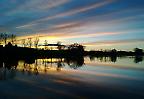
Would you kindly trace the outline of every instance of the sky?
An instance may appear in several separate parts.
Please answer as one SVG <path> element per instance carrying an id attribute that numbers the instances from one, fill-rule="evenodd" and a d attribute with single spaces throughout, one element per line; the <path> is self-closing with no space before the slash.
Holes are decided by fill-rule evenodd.
<path id="1" fill-rule="evenodd" d="M 86 50 L 92 50 L 111 49 L 115 48 L 119 50 L 132 50 L 136 47 L 142 48 L 144 49 L 144 9 L 144 0 L 0 0 L 0 33 L 11 33 L 16 34 L 19 40 L 24 38 L 26 39 L 30 37 L 40 37 L 40 44 L 44 43 L 44 40 L 46 40 L 50 43 L 57 43 L 55 42 L 60 41 L 64 44 L 80 43 L 86 46 Z"/>

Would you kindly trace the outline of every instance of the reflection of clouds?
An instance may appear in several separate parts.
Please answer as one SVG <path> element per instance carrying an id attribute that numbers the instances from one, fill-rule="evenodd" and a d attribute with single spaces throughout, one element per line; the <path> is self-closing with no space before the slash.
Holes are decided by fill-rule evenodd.
<path id="1" fill-rule="evenodd" d="M 75 99 L 79 98 L 83 98 L 81 96 L 77 95 L 76 95 L 73 93 L 65 91 L 65 89 L 59 89 L 60 87 L 59 88 L 55 87 L 57 84 L 61 84 L 58 86 L 62 86 L 66 88 L 67 88 L 66 83 L 63 83 L 59 82 L 63 80 L 60 80 L 62 78 L 63 79 L 63 77 L 57 78 L 59 77 L 55 77 L 54 75 L 49 76 L 51 75 L 46 75 L 49 77 L 54 77 L 51 79 L 44 77 L 43 81 L 38 81 L 43 78 L 42 76 L 37 78 L 39 79 L 37 80 L 38 79 L 33 79 L 33 81 L 30 79 L 24 78 L 26 79 L 20 78 L 16 78 L 16 80 L 20 81 L 25 83 L 25 86 L 29 85 L 34 89 L 35 89 L 39 90 L 44 91 L 48 94 L 48 93 L 52 94 L 51 93 L 55 94 L 60 95 L 68 96 L 72 98 L 77 98 Z M 41 93 L 42 94 L 45 92 Z M 46 82 L 48 83 L 45 83 Z"/>
<path id="2" fill-rule="evenodd" d="M 20 88 L 19 90 L 23 90 L 21 91 L 26 93 L 24 94 L 25 93 L 22 94 L 23 96 L 27 94 L 26 92 L 25 91 L 29 92 L 29 90 L 31 91 L 30 95 L 33 95 L 32 92 L 38 93 L 39 96 L 43 96 L 51 94 L 57 95 L 68 96 L 74 98 L 84 98 L 80 96 L 86 96 L 82 94 L 77 94 L 77 92 L 86 92 L 84 93 L 91 92 L 89 93 L 94 92 L 100 88 L 100 90 L 103 88 L 113 88 L 116 90 L 121 90 L 118 88 L 120 88 L 127 92 L 125 89 L 125 87 L 120 87 L 122 86 L 131 87 L 129 88 L 135 88 L 135 86 L 133 87 L 133 84 L 139 82 L 143 82 L 143 73 L 142 71 L 138 71 L 138 73 L 136 68 L 131 69 L 131 66 L 130 68 L 125 66 L 124 68 L 118 68 L 116 71 L 117 66 L 109 65 L 113 67 L 112 68 L 110 67 L 106 68 L 106 65 L 102 64 L 103 65 L 99 65 L 96 61 L 92 68 L 92 64 L 90 64 L 83 66 L 85 67 L 77 70 L 66 68 L 65 68 L 60 72 L 56 72 L 56 70 L 50 69 L 49 69 L 47 73 L 45 73 L 41 71 L 38 76 L 30 75 L 32 76 L 25 75 L 21 75 L 19 71 L 21 70 L 17 70 L 17 77 L 14 79 L 16 80 L 15 85 L 9 88 L 11 88 L 15 87 L 16 88 Z M 37 61 L 37 64 L 40 70 L 43 70 L 45 66 Z M 19 84 L 21 85 L 22 88 L 21 88 L 18 86 L 14 86 Z M 30 86 L 25 90 L 26 89 L 21 89 L 24 87 Z M 35 68 L 33 64 L 31 68 Z M 131 85 L 129 81 L 133 81 Z M 54 62 L 57 60 L 55 59 L 52 60 Z M 34 96 L 37 97 L 37 94 Z M 131 89 L 127 89 L 128 91 Z M 102 93 L 105 92 L 104 90 Z M 46 59 L 44 59 L 44 60 L 48 60 Z M 51 60 L 52 59 L 48 59 L 49 60 Z M 18 67 L 20 66 L 21 67 L 19 64 Z M 140 87 L 140 86 L 141 85 L 137 86 Z M 16 93 L 17 91 L 17 90 L 15 91 Z M 21 92 L 18 93 L 21 94 Z M 87 60 L 86 63 L 87 64 Z"/>
<path id="3" fill-rule="evenodd" d="M 119 79 L 123 79 L 136 80 L 142 80 L 140 79 L 139 78 L 126 75 L 122 74 L 118 74 L 108 73 L 93 71 L 81 70 L 76 70 L 78 71 L 69 71 L 70 75 L 71 73 L 75 73 L 77 75 L 83 75 L 87 76 L 84 78 L 88 80 L 87 81 L 93 80 L 94 81 L 98 79 L 91 79 L 94 77 L 95 75 L 95 78 L 98 77 L 104 77 L 109 78 L 110 77 Z M 90 77 L 89 76 L 93 77 L 90 79 L 86 77 Z M 82 81 L 83 81 L 83 80 L 82 79 Z"/>
<path id="4" fill-rule="evenodd" d="M 125 66 L 122 66 L 125 64 L 120 63 L 123 65 L 119 65 L 114 63 L 115 64 L 110 63 L 112 64 L 108 63 L 104 63 L 97 61 L 97 64 L 93 63 L 86 62 L 87 65 L 94 66 L 96 65 L 99 66 L 103 67 L 101 66 L 106 67 L 110 68 L 110 67 L 119 69 L 130 70 L 142 71 L 143 73 L 144 69 L 143 67 L 135 67 L 135 66 L 130 64 Z"/>
<path id="5" fill-rule="evenodd" d="M 58 79 L 54 79 L 53 81 L 56 83 L 68 85 L 72 85 L 71 86 L 78 84 L 76 83 L 79 83 L 79 79 L 73 78 L 62 78 Z"/>

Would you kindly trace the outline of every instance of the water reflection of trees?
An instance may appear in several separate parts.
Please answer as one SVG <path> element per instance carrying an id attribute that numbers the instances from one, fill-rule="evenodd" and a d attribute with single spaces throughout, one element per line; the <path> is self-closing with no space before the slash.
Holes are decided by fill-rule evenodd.
<path id="1" fill-rule="evenodd" d="M 43 63 L 45 67 L 45 71 L 48 67 L 48 69 L 54 65 L 56 65 L 56 69 L 57 71 L 61 71 L 62 68 L 65 67 L 65 63 L 66 64 L 71 68 L 76 69 L 84 65 L 84 58 L 82 57 L 73 57 L 69 58 L 57 58 L 54 62 L 52 58 L 48 61 L 49 60 L 44 59 Z"/>
<path id="2" fill-rule="evenodd" d="M 115 62 L 113 63 L 117 62 L 117 58 L 119 58 L 116 56 L 89 56 L 90 60 L 93 61 L 96 59 L 100 61 L 101 62 Z M 134 63 L 139 63 L 143 61 L 143 56 L 133 56 L 135 57 L 131 57 L 132 58 L 134 59 Z M 131 58 L 130 57 L 118 57 L 120 58 L 129 58 Z"/>
<path id="3" fill-rule="evenodd" d="M 90 56 L 89 57 L 92 62 L 93 60 L 94 62 L 95 58 L 99 60 L 101 62 L 116 62 L 117 61 L 117 57 L 116 56 L 108 57 L 104 57 L 96 56 L 98 57 Z"/>
<path id="4" fill-rule="evenodd" d="M 61 70 L 65 65 L 64 66 L 64 62 L 63 58 L 49 58 L 47 59 L 42 59 L 42 63 L 44 67 L 44 71 L 47 72 L 47 71 L 55 66 L 57 66 L 54 68 L 58 71 L 62 71 Z"/>
<path id="5" fill-rule="evenodd" d="M 27 75 L 38 75 L 40 71 L 41 72 L 46 73 L 51 69 L 52 69 L 59 72 L 66 66 L 68 66 L 73 69 L 76 69 L 84 65 L 84 57 L 79 57 L 63 58 L 53 58 L 37 59 L 31 58 L 31 57 L 23 59 L 21 63 L 23 64 L 19 65 L 19 61 L 18 59 L 14 59 L 5 57 L 5 59 L 0 59 L 0 80 L 4 80 L 14 78 L 16 76 L 16 72 L 21 70 L 22 74 Z M 118 57 L 116 56 L 108 57 L 104 57 L 96 56 L 98 57 L 90 56 L 89 57 L 91 61 L 94 61 L 96 59 L 100 61 L 101 62 L 116 62 Z M 143 61 L 143 57 L 141 56 L 134 56 L 136 57 L 132 57 L 130 58 L 134 58 L 134 62 L 137 63 L 141 62 Z M 122 57 L 120 58 L 124 58 L 126 57 Z M 18 68 L 21 67 L 21 69 Z M 43 69 L 40 68 L 42 67 Z"/>
<path id="6" fill-rule="evenodd" d="M 38 69 L 38 64 L 37 60 L 33 59 L 28 59 L 30 60 L 27 59 L 25 60 L 23 60 L 23 62 L 22 73 L 24 74 L 33 75 L 31 74 L 38 75 L 39 74 Z"/>
<path id="7" fill-rule="evenodd" d="M 0 59 L 0 80 L 12 79 L 13 78 L 16 76 L 16 70 L 18 63 L 18 61 L 13 59 L 6 58 L 4 59 Z"/>
<path id="8" fill-rule="evenodd" d="M 41 59 L 27 58 L 20 61 L 16 59 L 15 60 L 10 58 L 7 58 L 4 60 L 1 59 L 0 62 L 0 80 L 4 80 L 8 79 L 13 78 L 16 76 L 16 72 L 20 70 L 23 75 L 38 75 L 40 71 L 44 73 L 47 73 L 48 70 L 53 68 L 56 71 L 60 72 L 66 65 L 70 67 L 71 68 L 76 69 L 82 66 L 83 66 L 84 62 L 84 58 L 82 57 L 77 58 L 73 57 L 74 58 L 51 58 Z M 43 68 L 43 72 L 41 68 L 41 66 Z M 18 63 L 20 62 L 21 64 Z M 39 61 L 40 60 L 42 61 Z"/>
<path id="9" fill-rule="evenodd" d="M 84 58 L 82 57 L 78 57 L 76 58 L 66 58 L 65 61 L 70 67 L 71 68 L 76 69 L 84 65 Z"/>
<path id="10" fill-rule="evenodd" d="M 143 57 L 141 56 L 135 56 L 134 61 L 136 63 L 142 62 L 143 61 Z"/>

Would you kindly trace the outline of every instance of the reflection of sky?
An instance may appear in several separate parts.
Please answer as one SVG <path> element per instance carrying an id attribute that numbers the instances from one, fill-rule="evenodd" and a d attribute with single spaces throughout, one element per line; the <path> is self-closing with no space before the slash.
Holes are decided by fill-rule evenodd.
<path id="1" fill-rule="evenodd" d="M 55 63 L 48 63 L 46 65 L 43 63 L 43 59 L 38 59 L 36 63 L 30 64 L 24 63 L 23 61 L 19 61 L 16 71 L 14 68 L 9 70 L 5 68 L 3 67 L 0 68 L 0 76 L 4 76 L 5 77 L 4 81 L 1 81 L 0 84 L 1 97 L 11 97 L 15 98 L 22 97 L 31 97 L 42 98 L 47 97 L 45 98 L 52 97 L 56 98 L 55 97 L 59 96 L 59 98 L 69 97 L 78 98 L 93 98 L 89 96 L 91 96 L 95 97 L 99 93 L 104 96 L 107 95 L 111 97 L 117 97 L 124 96 L 120 94 L 126 93 L 125 94 L 125 95 L 122 99 L 127 96 L 134 97 L 138 97 L 142 96 L 143 97 L 144 86 L 143 85 L 144 79 L 143 74 L 144 76 L 144 71 L 143 73 L 144 68 L 142 64 L 144 64 L 144 62 L 141 62 L 138 64 L 133 63 L 134 59 L 135 58 L 122 58 L 122 57 L 117 59 L 116 63 L 112 63 L 108 58 L 108 62 L 100 62 L 96 57 L 95 60 L 91 61 L 86 56 L 85 61 L 85 65 L 76 69 L 68 68 L 69 67 L 65 62 L 65 64 L 61 71 L 57 71 L 57 67 Z M 35 75 L 36 67 L 39 73 Z M 59 59 L 52 59 L 52 62 L 54 62 L 58 60 Z M 50 59 L 44 59 L 44 61 L 51 61 Z M 4 68 L 7 72 L 3 72 Z M 48 68 L 50 64 L 51 68 Z M 44 71 L 46 67 L 47 71 Z M 1 75 L 1 74 L 5 74 L 6 75 Z M 126 64 L 123 63 L 126 62 Z M 15 89 L 15 91 L 12 90 Z"/>
<path id="2" fill-rule="evenodd" d="M 144 61 L 143 60 L 138 62 L 139 63 L 135 63 L 135 60 L 137 60 L 133 57 L 117 57 L 115 62 L 112 62 L 110 57 L 105 57 L 107 58 L 103 57 L 102 57 L 101 61 L 100 58 L 98 58 L 94 57 L 93 60 L 90 60 L 89 57 L 86 57 L 85 60 L 85 62 L 87 65 L 94 66 L 95 69 L 95 66 L 101 67 L 105 67 L 103 69 L 107 67 L 110 68 L 110 67 L 113 68 L 123 69 L 134 70 L 139 70 L 143 71 L 144 69 L 143 64 L 144 66 Z"/>
<path id="3" fill-rule="evenodd" d="M 11 32 L 16 34 L 21 37 L 36 36 L 41 36 L 41 43 L 46 39 L 50 42 L 54 42 L 61 41 L 65 44 L 74 43 L 74 42 L 83 43 L 88 46 L 87 49 L 100 49 L 104 48 L 108 49 L 112 48 L 123 49 L 132 49 L 135 47 L 139 47 L 144 48 L 144 32 L 143 26 L 144 22 L 144 6 L 143 8 L 144 0 L 1 0 L 0 3 L 0 32 Z"/>
<path id="4" fill-rule="evenodd" d="M 91 77 L 96 76 L 101 76 L 121 78 L 130 79 L 139 79 L 144 80 L 143 76 L 144 72 L 144 66 L 143 68 L 144 62 L 144 61 L 141 61 L 137 63 L 135 63 L 135 58 L 133 57 L 117 57 L 116 61 L 114 62 L 111 61 L 110 57 L 102 57 L 102 59 L 100 58 L 93 57 L 93 58 L 91 61 L 89 57 L 85 57 L 84 60 L 85 60 L 84 62 L 85 64 L 81 66 L 77 66 L 77 68 L 74 67 L 77 65 L 75 61 L 71 61 L 70 65 L 67 64 L 69 63 L 64 62 L 63 63 L 64 59 L 62 59 L 63 61 L 61 62 L 62 66 L 59 72 L 58 70 L 57 72 L 58 68 L 58 62 L 60 62 L 59 59 L 54 58 L 52 59 L 39 59 L 38 58 L 37 63 L 30 64 L 30 65 L 26 63 L 24 68 L 24 64 L 21 60 L 18 65 L 16 70 L 25 72 L 24 74 L 28 74 L 27 72 L 29 71 L 32 73 L 30 74 L 35 74 L 36 67 L 39 73 L 37 74 L 47 74 L 51 73 L 56 75 L 60 73 L 60 72 L 68 74 L 70 73 L 77 72 L 73 74 L 76 75 L 83 74 L 86 76 L 84 77 L 92 75 L 91 76 Z"/>

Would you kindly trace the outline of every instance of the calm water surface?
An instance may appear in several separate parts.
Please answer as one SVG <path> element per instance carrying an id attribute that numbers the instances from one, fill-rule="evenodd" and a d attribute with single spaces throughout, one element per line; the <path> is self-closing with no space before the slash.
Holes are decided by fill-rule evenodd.
<path id="1" fill-rule="evenodd" d="M 56 97 L 63 98 L 92 98 L 96 97 L 100 98 L 104 98 L 119 99 L 124 98 L 143 99 L 144 95 L 144 64 L 143 57 L 119 57 L 115 58 L 105 57 L 86 57 L 83 59 L 78 59 L 74 60 L 66 59 L 58 59 L 54 58 L 48 59 L 38 59 L 30 63 L 22 60 L 14 63 L 2 63 L 0 70 L 0 99 L 3 98 L 5 99 L 14 98 L 58 98 Z M 15 66 L 9 66 L 13 64 Z"/>

